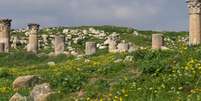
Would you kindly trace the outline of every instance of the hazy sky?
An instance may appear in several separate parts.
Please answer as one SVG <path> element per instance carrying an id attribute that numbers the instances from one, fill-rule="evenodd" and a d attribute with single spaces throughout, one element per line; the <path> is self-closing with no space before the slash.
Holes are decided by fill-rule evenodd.
<path id="1" fill-rule="evenodd" d="M 112 25 L 125 26 L 132 27 L 140 29 L 165 30 L 177 30 L 175 31 L 184 30 L 188 30 L 188 15 L 185 0 L 0 0 L 0 16 L 3 18 L 7 17 L 13 19 L 12 28 L 17 28 L 26 27 L 27 23 L 33 22 L 41 24 L 43 26 L 56 26 L 60 25 L 67 26 L 92 25 Z"/>

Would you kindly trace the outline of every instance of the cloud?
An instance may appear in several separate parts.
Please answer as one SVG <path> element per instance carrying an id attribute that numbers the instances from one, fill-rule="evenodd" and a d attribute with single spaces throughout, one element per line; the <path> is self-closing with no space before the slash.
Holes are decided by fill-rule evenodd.
<path id="1" fill-rule="evenodd" d="M 119 25 L 135 27 L 143 29 L 170 30 L 185 30 L 187 26 L 187 11 L 185 3 L 183 0 L 3 0 L 0 4 L 1 9 L 0 10 L 2 17 L 8 17 L 14 19 L 13 24 L 14 27 L 21 27 L 30 22 L 35 22 L 39 23 L 44 26 L 71 25 L 100 25 L 102 24 Z"/>

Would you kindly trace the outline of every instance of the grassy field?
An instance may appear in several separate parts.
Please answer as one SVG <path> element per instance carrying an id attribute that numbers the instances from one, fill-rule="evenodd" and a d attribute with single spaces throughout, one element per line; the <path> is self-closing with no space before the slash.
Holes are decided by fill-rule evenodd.
<path id="1" fill-rule="evenodd" d="M 12 88 L 12 82 L 16 77 L 26 75 L 37 75 L 43 78 L 45 82 L 50 83 L 56 94 L 52 96 L 50 101 L 197 101 L 201 100 L 201 60 L 201 46 L 190 47 L 179 41 L 179 36 L 186 36 L 187 32 L 163 32 L 164 36 L 174 40 L 175 48 L 169 49 L 171 50 L 155 51 L 150 49 L 151 35 L 154 31 L 138 31 L 147 37 L 138 36 L 134 36 L 131 34 L 133 30 L 126 28 L 114 28 L 106 26 L 107 27 L 95 27 L 95 28 L 104 30 L 108 32 L 116 30 L 116 32 L 123 32 L 128 34 L 121 34 L 121 38 L 134 43 L 137 45 L 147 47 L 147 48 L 130 53 L 115 53 L 117 54 L 108 53 L 104 50 L 92 56 L 76 57 L 71 56 L 69 57 L 61 55 L 56 57 L 49 57 L 46 55 L 36 55 L 23 52 L 13 52 L 6 54 L 0 54 L 0 101 L 7 101 L 15 93 Z M 21 89 L 20 92 L 23 95 L 28 95 L 31 88 L 26 89 Z M 48 65 L 48 62 L 56 62 L 55 66 Z"/>

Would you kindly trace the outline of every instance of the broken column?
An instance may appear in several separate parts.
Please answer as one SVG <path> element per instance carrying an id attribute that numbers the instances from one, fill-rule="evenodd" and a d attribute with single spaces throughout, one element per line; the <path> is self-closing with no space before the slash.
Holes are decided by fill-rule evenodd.
<path id="1" fill-rule="evenodd" d="M 118 51 L 119 52 L 128 52 L 129 48 L 129 44 L 127 43 L 123 40 L 122 42 L 117 45 Z"/>
<path id="2" fill-rule="evenodd" d="M 163 39 L 163 35 L 161 34 L 152 34 L 152 49 L 161 49 L 161 48 L 163 45 L 164 44 Z"/>
<path id="3" fill-rule="evenodd" d="M 38 40 L 37 35 L 39 30 L 39 26 L 41 25 L 37 24 L 28 24 L 29 32 L 29 40 L 28 44 L 27 49 L 28 52 L 37 53 L 38 49 Z"/>
<path id="4" fill-rule="evenodd" d="M 65 47 L 64 42 L 64 36 L 60 35 L 56 35 L 55 37 L 54 44 L 54 50 L 55 48 L 54 52 L 55 50 L 55 55 L 63 54 L 64 52 L 64 45 Z"/>
<path id="5" fill-rule="evenodd" d="M 109 43 L 108 49 L 110 53 L 111 51 L 112 53 L 117 52 L 117 42 L 113 40 L 112 39 Z"/>
<path id="6" fill-rule="evenodd" d="M 9 52 L 10 48 L 10 36 L 11 22 L 13 20 L 9 19 L 0 19 L 0 43 L 4 43 L 4 52 Z"/>
<path id="7" fill-rule="evenodd" d="M 187 3 L 188 3 L 189 13 L 189 44 L 192 45 L 197 45 L 201 43 L 201 1 L 199 0 L 188 0 Z"/>
<path id="8" fill-rule="evenodd" d="M 96 43 L 94 42 L 86 42 L 85 49 L 85 54 L 88 55 L 92 55 L 96 53 Z"/>

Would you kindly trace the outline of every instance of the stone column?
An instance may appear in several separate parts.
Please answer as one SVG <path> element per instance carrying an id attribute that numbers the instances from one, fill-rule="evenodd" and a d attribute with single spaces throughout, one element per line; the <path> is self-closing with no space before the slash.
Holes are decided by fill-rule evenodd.
<path id="1" fill-rule="evenodd" d="M 118 50 L 118 52 L 128 52 L 129 48 L 129 44 L 124 41 L 123 42 L 118 44 L 117 46 Z"/>
<path id="2" fill-rule="evenodd" d="M 85 47 L 85 54 L 88 55 L 92 55 L 96 53 L 96 43 L 94 42 L 86 42 Z"/>
<path id="3" fill-rule="evenodd" d="M 189 45 L 197 45 L 201 43 L 201 0 L 188 0 L 187 3 L 188 3 L 189 13 Z"/>
<path id="4" fill-rule="evenodd" d="M 108 46 L 109 52 L 115 53 L 116 51 L 117 53 L 117 42 L 113 40 L 111 40 L 108 44 L 110 45 Z"/>
<path id="5" fill-rule="evenodd" d="M 10 36 L 11 22 L 13 20 L 9 19 L 0 19 L 0 43 L 4 43 L 5 48 L 4 46 L 4 52 L 9 52 L 10 48 Z"/>
<path id="6" fill-rule="evenodd" d="M 162 47 L 164 43 L 163 39 L 163 35 L 161 34 L 152 34 L 152 49 L 161 49 L 161 47 Z"/>
<path id="7" fill-rule="evenodd" d="M 0 53 L 3 53 L 5 50 L 5 44 L 4 43 L 0 43 Z"/>
<path id="8" fill-rule="evenodd" d="M 36 24 L 28 24 L 29 30 L 29 40 L 28 44 L 27 49 L 28 52 L 37 53 L 38 51 L 38 40 L 37 36 L 39 28 L 40 25 Z"/>
<path id="9" fill-rule="evenodd" d="M 54 45 L 55 56 L 56 55 L 63 54 L 64 52 L 65 45 L 64 42 L 64 36 L 60 36 L 62 35 L 59 36 L 59 35 L 55 36 Z"/>

